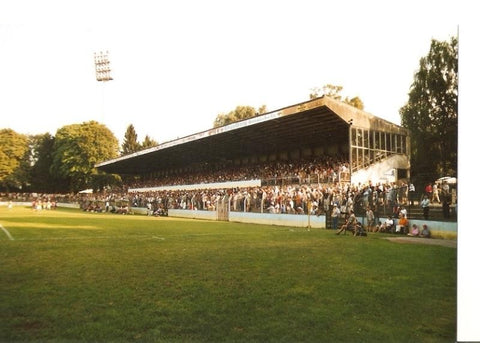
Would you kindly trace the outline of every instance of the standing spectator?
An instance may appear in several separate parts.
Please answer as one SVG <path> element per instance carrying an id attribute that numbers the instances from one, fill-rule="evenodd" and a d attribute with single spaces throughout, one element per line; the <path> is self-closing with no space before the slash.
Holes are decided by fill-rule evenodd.
<path id="1" fill-rule="evenodd" d="M 373 232 L 374 230 L 375 222 L 375 218 L 374 213 L 371 208 L 372 207 L 368 207 L 366 212 L 367 224 L 367 231 L 369 232 Z"/>
<path id="2" fill-rule="evenodd" d="M 331 217 L 332 215 L 332 222 L 333 230 L 337 230 L 338 226 L 338 221 L 341 214 L 339 209 L 336 203 L 333 206 L 332 212 Z"/>
<path id="3" fill-rule="evenodd" d="M 408 197 L 410 205 L 413 206 L 414 204 L 416 194 L 415 187 L 413 183 L 410 183 L 408 191 Z"/>
<path id="4" fill-rule="evenodd" d="M 433 199 L 432 198 L 433 190 L 433 188 L 430 182 L 425 188 L 425 192 L 429 200 Z"/>
<path id="5" fill-rule="evenodd" d="M 427 220 L 429 219 L 429 213 L 430 201 L 428 195 L 425 195 L 423 198 L 423 199 L 420 204 L 423 210 L 424 219 Z"/>
<path id="6" fill-rule="evenodd" d="M 447 181 L 444 181 L 442 185 L 442 193 L 446 193 L 449 194 L 450 192 L 450 188 Z"/>
<path id="7" fill-rule="evenodd" d="M 439 195 L 439 190 L 437 185 L 436 182 L 433 186 L 432 204 L 433 203 L 436 201 L 436 202 L 441 203 Z"/>
<path id="8" fill-rule="evenodd" d="M 442 191 L 442 209 L 444 218 L 446 219 L 450 218 L 450 198 L 448 193 L 443 193 Z"/>
<path id="9" fill-rule="evenodd" d="M 408 185 L 404 182 L 403 181 L 398 191 L 399 204 L 404 205 L 408 202 L 407 201 Z"/>

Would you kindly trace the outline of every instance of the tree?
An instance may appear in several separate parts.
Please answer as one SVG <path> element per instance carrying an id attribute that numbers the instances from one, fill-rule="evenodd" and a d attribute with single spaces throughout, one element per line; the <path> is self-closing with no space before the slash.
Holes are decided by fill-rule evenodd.
<path id="1" fill-rule="evenodd" d="M 450 41 L 439 41 L 432 39 L 428 55 L 420 59 L 419 69 L 414 76 L 414 80 L 410 88 L 408 101 L 400 110 L 402 125 L 410 130 L 411 140 L 411 152 L 412 174 L 419 182 L 426 183 L 444 175 L 456 176 L 457 165 L 458 115 L 458 38 L 452 37 Z"/>
<path id="2" fill-rule="evenodd" d="M 159 145 L 159 143 L 152 139 L 147 135 L 146 135 L 144 140 L 141 145 L 141 148 L 144 149 L 145 149 Z"/>
<path id="3" fill-rule="evenodd" d="M 100 189 L 110 182 L 113 182 L 113 179 L 95 168 L 95 164 L 118 156 L 118 141 L 110 130 L 105 126 L 95 121 L 91 121 L 80 124 L 67 125 L 57 130 L 55 137 L 54 150 L 51 171 L 53 176 L 68 180 L 68 191 L 78 191 L 84 188 L 91 188 Z"/>
<path id="4" fill-rule="evenodd" d="M 51 193 L 56 193 L 68 189 L 68 179 L 64 177 L 62 178 L 51 173 L 51 169 L 53 162 L 53 157 L 55 145 L 55 139 L 49 132 L 44 134 L 36 135 L 29 137 L 31 156 L 31 165 L 29 175 L 29 189 L 34 192 Z"/>
<path id="5" fill-rule="evenodd" d="M 346 97 L 343 101 L 348 104 L 358 109 L 362 110 L 364 109 L 364 105 L 362 100 L 357 96 L 357 97 L 352 98 Z"/>
<path id="6" fill-rule="evenodd" d="M 258 110 L 258 114 L 261 115 L 267 113 L 267 109 L 266 105 L 263 105 L 259 107 Z"/>
<path id="7" fill-rule="evenodd" d="M 365 108 L 362 100 L 357 96 L 351 99 L 347 97 L 342 98 L 341 93 L 344 87 L 342 86 L 327 84 L 321 88 L 316 87 L 312 88 L 310 95 L 309 94 L 310 99 L 315 99 L 321 96 L 327 96 L 336 100 L 341 101 L 361 110 Z"/>
<path id="8" fill-rule="evenodd" d="M 141 144 L 137 141 L 138 137 L 134 127 L 131 123 L 127 128 L 124 136 L 124 140 L 122 146 L 122 155 L 127 155 L 138 151 L 142 149 L 142 148 Z"/>
<path id="9" fill-rule="evenodd" d="M 0 132 L 0 184 L 4 189 L 8 190 L 12 188 L 20 189 L 25 182 L 25 166 L 27 165 L 29 149 L 28 148 L 28 140 L 26 135 L 20 134 L 11 129 L 2 129 Z"/>
<path id="10" fill-rule="evenodd" d="M 255 108 L 250 106 L 238 106 L 232 111 L 226 114 L 218 114 L 213 124 L 215 128 L 218 127 L 233 123 L 238 121 L 243 120 L 257 116 L 266 113 L 266 106 L 262 105 L 257 111 Z"/>
<path id="11" fill-rule="evenodd" d="M 50 171 L 53 159 L 54 144 L 55 140 L 49 133 L 44 133 L 46 134 L 31 136 L 30 139 L 30 144 L 32 165 L 30 172 L 30 188 L 36 192 L 41 192 L 52 193 L 57 191 L 57 185 L 59 185 L 59 180 L 53 181 Z M 62 187 L 58 188 L 62 190 Z"/>

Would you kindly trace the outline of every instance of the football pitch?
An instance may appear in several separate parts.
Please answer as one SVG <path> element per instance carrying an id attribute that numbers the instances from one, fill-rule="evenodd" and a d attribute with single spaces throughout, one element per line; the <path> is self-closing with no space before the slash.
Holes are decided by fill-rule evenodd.
<path id="1" fill-rule="evenodd" d="M 456 300 L 457 250 L 450 247 L 419 244 L 399 244 L 386 239 L 387 234 L 371 234 L 367 237 L 354 237 L 350 234 L 337 236 L 330 230 L 295 228 L 142 216 L 88 213 L 77 210 L 34 211 L 27 207 L 0 208 L 0 240 L 1 268 L 0 291 L 0 342 L 20 341 L 61 342 L 68 341 L 105 342 L 454 342 L 456 338 Z"/>

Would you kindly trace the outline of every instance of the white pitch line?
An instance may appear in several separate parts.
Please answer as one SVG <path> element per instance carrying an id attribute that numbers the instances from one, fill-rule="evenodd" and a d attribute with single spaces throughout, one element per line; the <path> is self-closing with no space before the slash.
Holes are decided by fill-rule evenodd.
<path id="1" fill-rule="evenodd" d="M 10 240 L 14 240 L 14 239 L 11 235 L 7 229 L 5 229 L 0 223 L 0 227 L 5 233 Z"/>

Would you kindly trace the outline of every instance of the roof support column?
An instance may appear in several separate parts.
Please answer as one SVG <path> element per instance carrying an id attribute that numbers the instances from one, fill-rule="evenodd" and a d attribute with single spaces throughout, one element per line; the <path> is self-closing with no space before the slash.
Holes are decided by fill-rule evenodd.
<path id="1" fill-rule="evenodd" d="M 351 185 L 352 175 L 352 154 L 352 128 L 353 120 L 349 120 L 348 123 L 349 124 L 348 129 L 348 140 L 349 158 L 349 176 L 350 180 L 349 182 Z"/>

